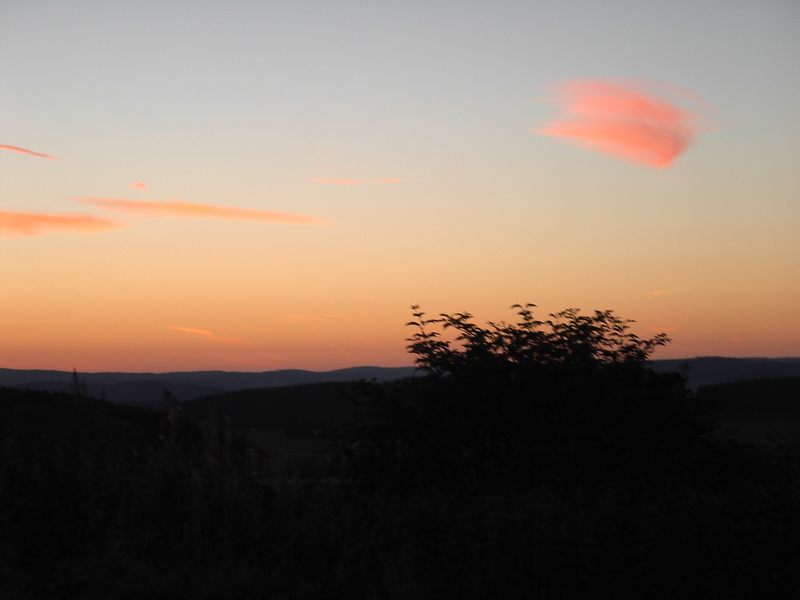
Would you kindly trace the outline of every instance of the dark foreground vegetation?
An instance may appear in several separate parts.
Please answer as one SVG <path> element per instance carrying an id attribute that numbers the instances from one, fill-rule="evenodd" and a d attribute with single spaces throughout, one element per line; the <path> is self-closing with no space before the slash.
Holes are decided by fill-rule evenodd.
<path id="1" fill-rule="evenodd" d="M 520 306 L 518 323 L 477 326 L 466 313 L 429 320 L 417 311 L 409 349 L 428 376 L 388 383 L 342 384 L 273 392 L 271 406 L 259 405 L 257 391 L 218 402 L 199 400 L 182 406 L 166 393 L 162 412 L 115 405 L 86 397 L 78 381 L 71 395 L 0 389 L 0 595 L 4 598 L 201 598 L 792 598 L 800 596 L 800 446 L 790 435 L 764 445 L 720 434 L 717 412 L 729 396 L 705 389 L 691 395 L 679 374 L 653 372 L 646 359 L 667 338 L 639 339 L 610 311 L 586 316 L 570 310 L 538 322 L 528 306 Z M 272 426 L 304 436 L 312 450 L 278 460 L 276 447 L 263 440 Z M 778 383 L 783 411 L 791 411 L 792 383 Z M 741 417 L 745 400 L 732 403 Z"/>

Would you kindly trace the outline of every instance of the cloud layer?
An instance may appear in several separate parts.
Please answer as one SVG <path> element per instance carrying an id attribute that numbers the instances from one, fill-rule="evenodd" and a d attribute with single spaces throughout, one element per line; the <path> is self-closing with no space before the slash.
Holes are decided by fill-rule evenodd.
<path id="1" fill-rule="evenodd" d="M 162 201 L 137 201 L 113 198 L 79 198 L 81 202 L 94 206 L 125 212 L 131 214 L 153 217 L 182 217 L 232 219 L 265 222 L 292 224 L 324 224 L 324 220 L 310 216 L 288 213 L 275 212 L 252 209 L 190 203 L 178 200 Z"/>
<path id="2" fill-rule="evenodd" d="M 104 218 L 83 214 L 45 214 L 12 212 L 0 211 L 0 235 L 11 236 L 31 236 L 53 231 L 84 232 L 96 232 L 111 229 L 119 225 L 115 222 Z"/>
<path id="3" fill-rule="evenodd" d="M 10 145 L 0 144 L 0 149 L 5 150 L 12 152 L 35 157 L 49 159 L 54 161 L 55 157 L 50 155 L 19 147 Z"/>
<path id="4" fill-rule="evenodd" d="M 553 99 L 562 111 L 564 119 L 553 121 L 536 131 L 540 134 L 568 139 L 608 154 L 621 157 L 654 167 L 667 167 L 688 147 L 696 131 L 695 115 L 662 99 L 632 87 L 601 81 L 581 80 L 564 83 L 557 87 Z"/>

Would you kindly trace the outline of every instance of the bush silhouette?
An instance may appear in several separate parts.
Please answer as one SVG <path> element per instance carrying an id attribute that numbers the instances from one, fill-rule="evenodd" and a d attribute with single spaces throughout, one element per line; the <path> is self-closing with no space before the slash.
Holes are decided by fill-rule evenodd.
<path id="1" fill-rule="evenodd" d="M 596 311 L 590 316 L 570 308 L 540 321 L 534 317 L 532 304 L 514 305 L 520 319 L 515 323 L 475 324 L 470 313 L 443 314 L 428 320 L 418 306 L 412 306 L 414 320 L 407 324 L 416 329 L 407 346 L 426 376 L 377 391 L 372 413 L 374 424 L 354 452 L 361 478 L 373 482 L 381 478 L 406 487 L 416 485 L 523 488 L 545 484 L 580 489 L 590 494 L 609 482 L 636 493 L 662 485 L 679 473 L 687 455 L 710 429 L 710 421 L 690 397 L 683 378 L 677 374 L 657 374 L 649 368 L 648 359 L 655 349 L 670 342 L 665 333 L 644 339 L 629 331 L 632 321 L 620 319 L 611 311 Z"/>

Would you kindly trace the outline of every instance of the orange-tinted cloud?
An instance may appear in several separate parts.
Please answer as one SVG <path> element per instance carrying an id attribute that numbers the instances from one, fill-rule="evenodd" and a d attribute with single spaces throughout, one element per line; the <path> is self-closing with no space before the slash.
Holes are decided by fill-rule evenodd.
<path id="1" fill-rule="evenodd" d="M 49 159 L 54 161 L 55 157 L 47 154 L 34 151 L 16 146 L 0 144 L 0 149 L 35 157 Z"/>
<path id="2" fill-rule="evenodd" d="M 141 191 L 149 191 L 149 189 L 146 183 L 142 181 L 134 181 L 130 186 L 131 189 Z"/>
<path id="3" fill-rule="evenodd" d="M 537 130 L 539 134 L 566 138 L 599 151 L 656 167 L 667 167 L 688 147 L 697 129 L 695 115 L 665 100 L 633 87 L 600 81 L 583 80 L 564 83 L 555 89 L 554 101 L 562 111 L 565 119 L 554 121 Z"/>
<path id="4" fill-rule="evenodd" d="M 43 214 L 10 212 L 0 211 L 0 235 L 13 236 L 30 236 L 52 231 L 87 232 L 95 232 L 109 229 L 119 226 L 115 222 L 107 219 L 85 214 Z"/>
<path id="5" fill-rule="evenodd" d="M 190 334 L 204 338 L 209 341 L 225 344 L 234 345 L 247 345 L 248 341 L 241 338 L 235 338 L 220 336 L 207 329 L 196 328 L 192 327 L 174 326 L 170 326 L 169 328 L 174 331 Z"/>
<path id="6" fill-rule="evenodd" d="M 313 177 L 311 180 L 312 183 L 324 185 L 353 186 L 371 184 L 393 184 L 398 183 L 401 181 L 396 178 L 359 179 L 351 178 L 331 178 Z"/>
<path id="7" fill-rule="evenodd" d="M 674 292 L 671 290 L 664 290 L 659 289 L 659 290 L 652 290 L 648 296 L 648 300 L 651 300 L 673 294 Z"/>
<path id="8" fill-rule="evenodd" d="M 320 313 L 309 314 L 299 313 L 291 314 L 285 316 L 287 320 L 298 322 L 316 321 L 327 320 L 349 320 L 345 317 L 340 315 Z"/>
<path id="9" fill-rule="evenodd" d="M 151 217 L 192 217 L 247 220 L 252 221 L 294 224 L 315 224 L 324 223 L 324 220 L 310 216 L 253 209 L 190 203 L 178 200 L 162 201 L 139 201 L 111 198 L 80 198 L 82 202 L 95 206 Z"/>

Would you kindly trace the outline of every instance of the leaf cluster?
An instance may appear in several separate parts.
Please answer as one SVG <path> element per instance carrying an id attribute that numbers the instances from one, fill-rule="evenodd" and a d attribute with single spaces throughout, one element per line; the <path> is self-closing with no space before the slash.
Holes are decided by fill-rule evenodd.
<path id="1" fill-rule="evenodd" d="M 541 485 L 596 487 L 612 480 L 636 486 L 642 478 L 667 480 L 699 437 L 708 431 L 708 424 L 695 408 L 681 375 L 654 373 L 647 362 L 654 350 L 670 341 L 665 333 L 644 339 L 630 330 L 633 321 L 620 318 L 611 310 L 599 310 L 587 315 L 572 307 L 538 320 L 531 304 L 516 304 L 518 319 L 513 323 L 491 322 L 479 326 L 468 311 L 428 318 L 418 305 L 412 306 L 414 319 L 407 324 L 415 329 L 407 347 L 425 376 L 386 392 L 374 409 L 380 424 L 362 444 L 361 464 L 369 464 L 369 477 L 386 478 L 404 486 L 456 485 L 466 480 L 471 487 L 527 487 Z"/>
<path id="2" fill-rule="evenodd" d="M 531 368 L 563 366 L 584 368 L 596 365 L 644 363 L 657 347 L 665 345 L 671 341 L 666 334 L 660 333 L 651 338 L 641 338 L 629 329 L 634 320 L 621 319 L 610 310 L 597 310 L 591 315 L 581 314 L 579 309 L 571 308 L 551 314 L 544 320 L 537 319 L 533 314 L 534 303 L 512 305 L 519 317 L 516 323 L 489 322 L 487 327 L 482 327 L 473 322 L 473 315 L 467 312 L 449 314 L 443 313 L 435 318 L 427 318 L 418 305 L 412 305 L 414 319 L 406 324 L 417 329 L 408 340 L 408 347 L 419 367 L 434 375 L 457 375 L 472 367 L 502 364 L 508 367 Z M 448 329 L 456 332 L 455 341 L 445 339 L 444 334 Z"/>

